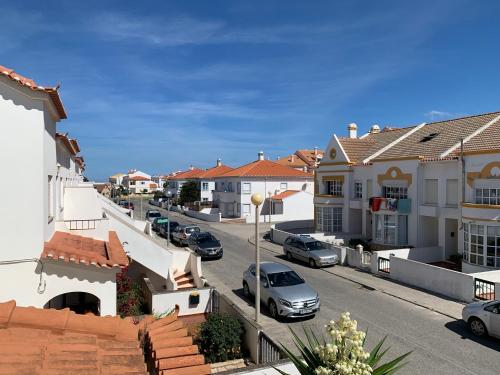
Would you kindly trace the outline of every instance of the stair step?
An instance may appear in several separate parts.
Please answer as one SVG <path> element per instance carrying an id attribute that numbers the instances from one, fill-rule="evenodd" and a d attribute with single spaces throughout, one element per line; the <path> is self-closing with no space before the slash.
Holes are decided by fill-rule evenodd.
<path id="1" fill-rule="evenodd" d="M 191 355 L 199 354 L 198 347 L 197 345 L 192 345 L 188 346 L 182 347 L 177 347 L 161 349 L 157 349 L 154 354 L 154 359 L 159 360 L 165 358 L 170 358 Z"/>
<path id="2" fill-rule="evenodd" d="M 204 356 L 200 354 L 196 355 L 192 355 L 180 357 L 169 358 L 161 359 L 157 361 L 157 369 L 160 370 L 187 367 L 205 364 Z"/>
<path id="3" fill-rule="evenodd" d="M 149 336 L 154 337 L 164 333 L 178 330 L 184 328 L 184 325 L 182 321 L 178 320 L 176 320 L 170 324 L 149 331 Z"/>
<path id="4" fill-rule="evenodd" d="M 172 369 L 164 370 L 160 371 L 159 375 L 210 375 L 211 373 L 211 366 L 208 364 L 202 364 L 204 365 L 199 365 L 187 367 Z"/>
<path id="5" fill-rule="evenodd" d="M 196 288 L 196 285 L 193 283 L 185 283 L 187 284 L 178 285 L 178 289 L 192 289 Z"/>

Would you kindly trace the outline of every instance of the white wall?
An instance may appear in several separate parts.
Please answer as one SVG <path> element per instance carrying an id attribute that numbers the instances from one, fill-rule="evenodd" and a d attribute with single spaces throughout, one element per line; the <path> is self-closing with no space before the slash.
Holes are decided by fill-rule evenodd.
<path id="1" fill-rule="evenodd" d="M 395 280 L 453 298 L 470 303 L 474 298 L 474 277 L 463 273 L 442 268 L 430 265 L 407 259 L 400 258 L 392 256 L 390 259 L 391 264 L 390 271 L 390 277 Z"/>
<path id="2" fill-rule="evenodd" d="M 209 307 L 211 292 L 211 288 L 208 287 L 195 290 L 178 290 L 176 291 L 152 294 L 152 307 L 155 312 L 164 312 L 172 309 L 179 305 L 179 316 L 197 314 L 201 314 L 207 312 Z M 192 293 L 199 293 L 200 297 L 200 303 L 196 305 L 189 305 L 189 295 Z"/>
<path id="3" fill-rule="evenodd" d="M 221 220 L 221 214 L 220 212 L 212 213 L 206 211 L 210 211 L 210 209 L 202 209 L 201 211 L 189 210 L 185 210 L 185 214 L 188 216 L 200 219 L 205 221 L 212 222 L 220 222 Z"/>

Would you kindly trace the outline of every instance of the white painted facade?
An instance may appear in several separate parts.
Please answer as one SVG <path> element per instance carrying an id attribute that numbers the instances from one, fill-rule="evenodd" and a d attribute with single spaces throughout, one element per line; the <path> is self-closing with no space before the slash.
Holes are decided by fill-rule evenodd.
<path id="1" fill-rule="evenodd" d="M 217 203 L 223 218 L 244 218 L 248 223 L 255 222 L 255 208 L 251 202 L 251 195 L 255 193 L 259 193 L 266 199 L 261 208 L 260 221 L 267 221 L 268 219 L 270 205 L 269 197 L 280 193 L 287 190 L 295 190 L 304 192 L 308 194 L 298 194 L 297 198 L 289 201 L 287 198 L 283 203 L 283 214 L 276 215 L 272 215 L 271 220 L 300 220 L 306 217 L 312 218 L 312 213 L 313 203 L 312 199 L 314 190 L 313 179 L 301 178 L 287 177 L 223 177 L 215 178 L 213 197 L 214 203 Z"/>
<path id="2" fill-rule="evenodd" d="M 500 192 L 500 151 L 470 152 L 464 154 L 463 161 L 464 169 L 462 174 L 462 163 L 460 157 L 429 160 L 414 158 L 371 160 L 364 164 L 351 162 L 335 134 L 330 141 L 316 174 L 316 188 L 314 202 L 316 231 L 330 233 L 347 233 L 360 236 L 383 248 L 411 246 L 416 247 L 438 247 L 443 260 L 459 253 L 463 258 L 463 271 L 468 273 L 500 267 L 500 198 L 496 198 Z M 373 197 L 387 197 L 400 193 L 405 196 L 398 203 L 407 198 L 408 209 L 382 209 L 375 211 L 369 207 L 369 199 Z M 478 189 L 487 189 L 488 202 L 477 196 Z M 334 194 L 339 184 L 341 189 L 340 194 Z"/>
<path id="3" fill-rule="evenodd" d="M 154 192 L 158 190 L 159 185 L 151 179 L 151 175 L 145 173 L 137 170 L 130 170 L 128 174 L 123 177 L 122 184 L 130 193 L 135 194 L 149 193 Z"/>
<path id="4" fill-rule="evenodd" d="M 69 189 L 76 189 L 97 195 L 91 184 L 83 184 L 83 161 L 67 148 L 56 134 L 56 124 L 60 119 L 47 93 L 29 89 L 0 74 L 0 122 L 5 125 L 0 140 L 0 164 L 3 171 L 14 180 L 21 181 L 30 175 L 30 183 L 13 186 L 3 185 L 0 189 L 2 196 L 9 197 L 15 192 L 16 198 L 4 199 L 3 208 L 5 214 L 0 217 L 1 236 L 0 247 L 4 250 L 0 258 L 0 301 L 15 299 L 19 306 L 33 306 L 42 308 L 51 299 L 61 294 L 73 292 L 84 292 L 92 294 L 100 300 L 100 314 L 105 315 L 116 315 L 116 291 L 115 278 L 116 270 L 40 258 L 45 242 L 50 240 L 56 230 L 69 232 L 67 211 L 73 213 L 72 219 L 103 219 L 102 214 L 88 218 L 87 213 L 93 208 L 86 205 L 81 217 L 74 216 L 81 196 L 67 193 Z M 96 210 L 96 197 L 93 202 Z"/>

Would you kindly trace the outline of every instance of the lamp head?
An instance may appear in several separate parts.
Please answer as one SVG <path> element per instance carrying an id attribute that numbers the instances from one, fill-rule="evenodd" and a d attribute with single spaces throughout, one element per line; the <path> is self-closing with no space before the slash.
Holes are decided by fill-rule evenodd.
<path id="1" fill-rule="evenodd" d="M 263 202 L 263 198 L 261 194 L 259 193 L 254 193 L 251 197 L 251 201 L 255 206 L 259 206 Z"/>

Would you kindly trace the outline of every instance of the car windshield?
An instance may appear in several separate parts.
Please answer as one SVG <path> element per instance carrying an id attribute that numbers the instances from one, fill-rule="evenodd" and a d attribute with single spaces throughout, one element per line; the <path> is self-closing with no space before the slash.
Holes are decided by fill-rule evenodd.
<path id="1" fill-rule="evenodd" d="M 269 280 L 270 286 L 275 287 L 281 287 L 298 285 L 304 283 L 304 280 L 297 274 L 293 271 L 288 271 L 284 272 L 271 273 L 267 275 Z"/>
<path id="2" fill-rule="evenodd" d="M 168 219 L 163 217 L 160 217 L 156 219 L 156 223 L 159 224 L 163 224 L 168 223 Z"/>
<path id="3" fill-rule="evenodd" d="M 189 234 L 195 232 L 200 232 L 200 228 L 196 227 L 187 227 L 185 230 L 185 232 Z"/>
<path id="4" fill-rule="evenodd" d="M 197 236 L 197 238 L 198 242 L 203 243 L 205 242 L 216 241 L 216 239 L 212 234 L 208 233 L 204 233 Z"/>
<path id="5" fill-rule="evenodd" d="M 316 250 L 324 249 L 324 247 L 320 241 L 313 241 L 311 242 L 306 242 L 305 245 L 307 249 L 311 251 Z"/>
<path id="6" fill-rule="evenodd" d="M 149 217 L 154 218 L 161 217 L 161 213 L 159 212 L 149 212 L 148 215 Z"/>

